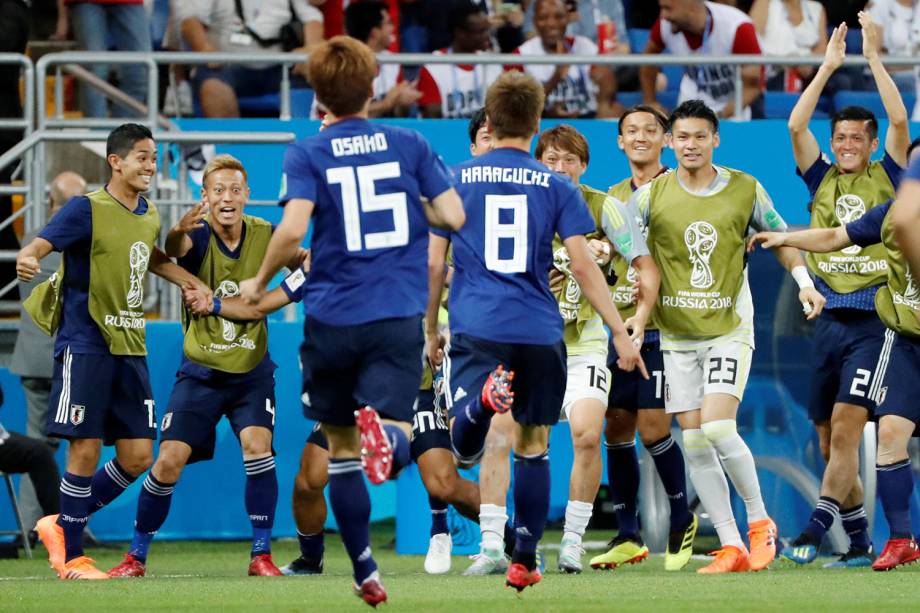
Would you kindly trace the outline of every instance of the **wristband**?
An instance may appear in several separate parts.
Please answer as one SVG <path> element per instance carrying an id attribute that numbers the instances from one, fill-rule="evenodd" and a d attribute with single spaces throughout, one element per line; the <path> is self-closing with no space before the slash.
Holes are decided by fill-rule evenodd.
<path id="1" fill-rule="evenodd" d="M 809 274 L 805 266 L 800 265 L 792 268 L 791 274 L 800 289 L 810 288 L 814 289 L 815 287 L 814 283 Z"/>
<path id="2" fill-rule="evenodd" d="M 218 315 L 221 310 L 221 300 L 215 296 L 212 300 L 213 304 L 211 312 L 211 315 Z"/>

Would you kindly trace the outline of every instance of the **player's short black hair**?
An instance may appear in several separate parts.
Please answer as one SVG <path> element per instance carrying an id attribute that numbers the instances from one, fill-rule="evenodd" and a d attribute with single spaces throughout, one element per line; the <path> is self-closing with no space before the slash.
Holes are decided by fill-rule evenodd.
<path id="1" fill-rule="evenodd" d="M 140 124 L 134 123 L 126 123 L 117 127 L 111 131 L 106 140 L 106 156 L 114 154 L 122 158 L 127 156 L 133 148 L 136 142 L 147 139 L 153 139 L 153 135 L 149 128 Z"/>
<path id="2" fill-rule="evenodd" d="M 384 1 L 377 0 L 366 0 L 359 2 L 351 2 L 344 12 L 344 24 L 345 32 L 350 36 L 366 43 L 372 30 L 382 26 L 384 20 L 383 13 L 389 9 Z"/>
<path id="3" fill-rule="evenodd" d="M 451 33 L 455 32 L 458 29 L 462 29 L 467 27 L 469 17 L 486 12 L 480 5 L 469 0 L 454 0 L 450 5 L 448 16 L 448 26 Z"/>
<path id="4" fill-rule="evenodd" d="M 687 100 L 681 104 L 672 112 L 667 121 L 667 131 L 671 132 L 676 121 L 681 119 L 694 118 L 705 119 L 710 123 L 714 132 L 718 132 L 719 126 L 719 121 L 715 112 L 701 100 Z"/>
<path id="5" fill-rule="evenodd" d="M 623 131 L 623 122 L 629 115 L 637 113 L 648 113 L 652 115 L 664 131 L 669 130 L 668 119 L 660 110 L 650 105 L 640 104 L 628 108 L 620 117 L 618 121 L 618 132 L 622 137 Z"/>
<path id="6" fill-rule="evenodd" d="M 857 106 L 848 106 L 836 112 L 831 118 L 831 130 L 832 136 L 837 124 L 842 121 L 866 121 L 867 130 L 871 139 L 876 139 L 878 132 L 878 122 L 876 116 L 868 108 Z"/>
<path id="7" fill-rule="evenodd" d="M 907 158 L 909 162 L 912 152 L 920 146 L 920 136 L 911 142 L 907 149 Z"/>
<path id="8" fill-rule="evenodd" d="M 485 108 L 481 108 L 474 112 L 470 119 L 468 126 L 468 133 L 471 145 L 476 143 L 476 135 L 485 123 L 486 119 Z"/>

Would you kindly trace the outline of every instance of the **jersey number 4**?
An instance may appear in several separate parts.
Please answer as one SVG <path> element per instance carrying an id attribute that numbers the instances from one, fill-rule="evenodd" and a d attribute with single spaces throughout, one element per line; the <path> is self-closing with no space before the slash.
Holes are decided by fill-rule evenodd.
<path id="1" fill-rule="evenodd" d="M 528 214 L 527 197 L 524 193 L 512 195 L 485 195 L 485 264 L 489 270 L 507 274 L 527 272 L 528 232 Z M 510 242 L 511 248 L 511 257 L 507 258 L 507 249 L 504 258 L 500 256 L 503 240 L 506 245 Z"/>
<path id="2" fill-rule="evenodd" d="M 392 179 L 401 177 L 400 165 L 397 161 L 357 167 L 339 167 L 327 169 L 326 176 L 328 183 L 341 185 L 342 204 L 347 248 L 349 252 L 406 246 L 409 241 L 409 225 L 406 194 L 402 192 L 380 194 L 376 193 L 376 181 L 384 179 Z M 393 230 L 363 234 L 361 228 L 361 213 L 391 211 L 393 218 Z"/>

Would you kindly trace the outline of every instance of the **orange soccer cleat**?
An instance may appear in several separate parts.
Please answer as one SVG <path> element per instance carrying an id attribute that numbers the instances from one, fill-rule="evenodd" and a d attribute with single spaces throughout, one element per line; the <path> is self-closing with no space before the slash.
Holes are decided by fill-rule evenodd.
<path id="1" fill-rule="evenodd" d="M 379 571 L 374 571 L 368 578 L 364 580 L 360 586 L 356 585 L 354 587 L 355 594 L 369 605 L 375 608 L 379 604 L 387 601 L 387 594 L 380 580 Z"/>
<path id="2" fill-rule="evenodd" d="M 51 566 L 56 572 L 60 573 L 65 563 L 65 545 L 63 529 L 57 522 L 59 514 L 43 516 L 36 524 L 35 529 L 41 541 L 47 549 Z"/>
<path id="3" fill-rule="evenodd" d="M 708 565 L 696 571 L 701 574 L 717 574 L 739 572 L 746 572 L 750 570 L 749 554 L 743 546 L 739 548 L 731 545 L 727 545 L 709 555 L 715 555 L 715 560 Z"/>
<path id="4" fill-rule="evenodd" d="M 912 563 L 920 559 L 920 551 L 916 542 L 913 538 L 900 538 L 888 540 L 882 552 L 872 565 L 873 570 L 878 571 L 886 571 L 891 570 L 898 566 Z"/>
<path id="5" fill-rule="evenodd" d="M 750 523 L 749 528 L 750 555 L 749 560 L 751 571 L 758 571 L 766 569 L 776 557 L 777 526 L 772 519 L 769 518 Z"/>
<path id="6" fill-rule="evenodd" d="M 61 579 L 70 580 L 105 580 L 109 579 L 109 575 L 95 567 L 95 561 L 86 556 L 80 556 L 69 561 L 64 564 L 59 574 Z"/>

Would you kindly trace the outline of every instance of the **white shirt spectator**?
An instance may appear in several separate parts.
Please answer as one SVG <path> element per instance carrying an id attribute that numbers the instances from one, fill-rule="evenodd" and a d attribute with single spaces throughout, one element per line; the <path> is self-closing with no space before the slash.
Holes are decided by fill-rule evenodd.
<path id="1" fill-rule="evenodd" d="M 597 112 L 597 86 L 590 76 L 590 66 L 572 64 L 568 72 L 546 99 L 546 109 L 560 105 L 564 111 L 582 116 L 588 116 Z M 565 37 L 566 53 L 577 55 L 598 55 L 598 47 L 594 42 L 583 36 Z M 522 67 L 525 73 L 532 76 L 541 83 L 546 83 L 554 74 L 556 66 L 549 64 L 542 65 L 528 64 Z M 532 38 L 515 50 L 516 54 L 534 56 L 547 55 L 540 38 L 537 36 Z"/>
<path id="2" fill-rule="evenodd" d="M 185 19 L 196 18 L 207 28 L 209 40 L 216 49 L 229 52 L 242 51 L 253 53 L 282 51 L 280 44 L 263 47 L 248 34 L 237 14 L 234 0 L 170 0 L 170 7 L 176 23 L 181 24 Z M 317 8 L 309 4 L 308 0 L 241 0 L 245 24 L 262 39 L 269 40 L 278 38 L 281 28 L 292 20 L 291 6 L 300 21 L 304 23 L 311 21 L 323 22 L 323 15 Z"/>
<path id="3" fill-rule="evenodd" d="M 793 25 L 790 21 L 786 3 L 782 0 L 769 0 L 769 11 L 765 30 L 760 37 L 760 45 L 764 55 L 781 56 L 804 56 L 811 55 L 813 48 L 821 41 L 820 28 L 822 22 L 823 6 L 815 0 L 800 0 L 802 7 L 802 21 L 797 25 Z"/>
<path id="4" fill-rule="evenodd" d="M 906 5 L 896 0 L 872 0 L 868 10 L 882 31 L 882 42 L 887 54 L 899 56 L 914 56 L 920 44 L 920 4 L 914 1 Z M 901 66 L 889 66 L 889 71 L 902 92 L 917 91 L 920 83 L 920 69 Z M 916 106 L 913 120 L 919 119 L 917 113 L 920 106 Z"/>
<path id="5" fill-rule="evenodd" d="M 418 102 L 420 106 L 441 104 L 441 117 L 446 118 L 469 118 L 479 109 L 484 106 L 486 93 L 490 85 L 496 80 L 503 70 L 502 65 L 478 65 L 426 64 L 419 73 L 418 88 L 422 95 Z M 450 49 L 435 51 L 436 56 L 451 53 Z"/>
<path id="6" fill-rule="evenodd" d="M 734 7 L 707 1 L 705 5 L 708 13 L 704 35 L 689 38 L 684 32 L 676 32 L 669 21 L 660 18 L 653 26 L 650 37 L 659 46 L 677 56 L 723 56 L 737 54 L 760 54 L 761 52 L 753 22 L 746 14 Z M 701 99 L 716 112 L 721 112 L 735 96 L 735 68 L 730 65 L 688 67 L 681 81 L 678 102 L 694 99 Z M 743 119 L 751 119 L 750 108 L 744 108 Z"/>

